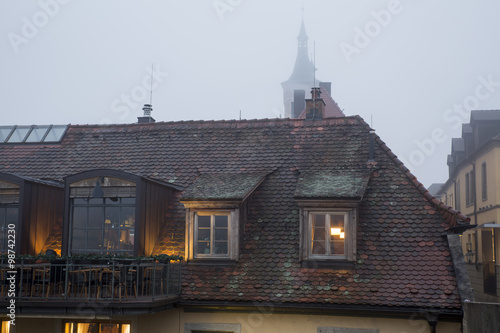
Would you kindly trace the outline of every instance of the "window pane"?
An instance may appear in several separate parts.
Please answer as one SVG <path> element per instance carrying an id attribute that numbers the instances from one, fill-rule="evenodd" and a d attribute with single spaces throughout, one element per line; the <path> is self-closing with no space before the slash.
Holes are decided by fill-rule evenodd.
<path id="1" fill-rule="evenodd" d="M 227 228 L 228 224 L 228 216 L 226 215 L 220 216 L 216 215 L 215 218 L 215 227 L 222 227 Z"/>
<path id="2" fill-rule="evenodd" d="M 49 127 L 50 126 L 34 126 L 34 127 L 30 134 L 26 140 L 25 142 L 41 142 L 41 141 L 45 135 Z"/>
<path id="3" fill-rule="evenodd" d="M 121 221 L 120 226 L 123 227 L 134 227 L 135 223 L 135 208 L 133 207 L 122 207 L 121 212 Z"/>
<path id="4" fill-rule="evenodd" d="M 72 244 L 72 248 L 75 249 L 85 249 L 85 242 L 86 234 L 85 229 L 80 229 L 74 228 L 73 231 Z"/>
<path id="5" fill-rule="evenodd" d="M 87 201 L 88 199 L 88 204 L 98 205 L 102 205 L 103 203 L 103 199 L 101 198 L 88 198 Z"/>
<path id="6" fill-rule="evenodd" d="M 8 141 L 9 143 L 18 142 L 23 142 L 24 139 L 29 131 L 31 127 L 32 126 L 18 126 L 15 130 L 13 134 L 11 136 Z"/>
<path id="7" fill-rule="evenodd" d="M 202 216 L 198 215 L 198 227 L 210 227 L 211 216 Z"/>
<path id="8" fill-rule="evenodd" d="M 16 224 L 18 220 L 18 206 L 13 207 L 11 206 L 12 207 L 7 207 L 6 218 L 6 225 L 11 224 Z"/>
<path id="9" fill-rule="evenodd" d="M 66 125 L 55 125 L 57 126 L 53 126 L 47 135 L 44 141 L 45 142 L 59 142 L 67 127 Z"/>
<path id="10" fill-rule="evenodd" d="M 100 248 L 102 235 L 101 234 L 101 229 L 88 229 L 87 236 L 87 249 L 92 250 L 99 250 Z"/>
<path id="11" fill-rule="evenodd" d="M 119 330 L 119 324 L 101 324 L 100 327 L 100 332 L 98 333 L 120 333 Z"/>
<path id="12" fill-rule="evenodd" d="M 105 228 L 104 239 L 104 248 L 107 250 L 119 250 L 120 248 L 120 234 L 119 236 L 120 231 L 118 229 L 112 228 Z"/>
<path id="13" fill-rule="evenodd" d="M 228 239 L 228 229 L 226 228 L 216 228 L 215 231 L 215 236 L 214 240 L 217 241 L 227 241 Z"/>
<path id="14" fill-rule="evenodd" d="M 102 227 L 103 219 L 103 208 L 101 207 L 89 207 L 88 210 L 89 219 L 88 220 L 88 226 L 91 227 Z"/>
<path id="15" fill-rule="evenodd" d="M 121 230 L 120 233 L 120 241 L 121 249 L 124 250 L 133 250 L 134 240 L 134 239 L 131 235 L 131 230 L 126 230 Z"/>
<path id="16" fill-rule="evenodd" d="M 331 254 L 334 255 L 341 255 L 345 254 L 344 251 L 344 241 L 332 241 L 331 244 Z"/>
<path id="17" fill-rule="evenodd" d="M 315 254 L 322 255 L 326 254 L 325 243 L 325 241 L 316 241 L 312 242 L 312 254 Z"/>
<path id="18" fill-rule="evenodd" d="M 128 205 L 135 205 L 135 198 L 121 198 L 121 203 L 125 205 L 125 204 Z"/>
<path id="19" fill-rule="evenodd" d="M 0 127 L 0 142 L 5 142 L 6 139 L 11 132 L 12 131 L 12 127 Z"/>
<path id="20" fill-rule="evenodd" d="M 198 240 L 202 240 L 209 241 L 210 239 L 210 229 L 198 229 Z"/>
<path id="21" fill-rule="evenodd" d="M 120 208 L 118 207 L 106 207 L 106 214 L 105 221 L 106 227 L 117 227 L 121 224 L 119 222 L 120 220 Z"/>
<path id="22" fill-rule="evenodd" d="M 74 198 L 73 200 L 73 204 L 76 205 L 83 205 L 88 204 L 88 198 Z"/>
<path id="23" fill-rule="evenodd" d="M 325 227 L 325 221 L 326 215 L 324 214 L 314 214 L 313 217 L 312 226 L 315 227 Z"/>
<path id="24" fill-rule="evenodd" d="M 87 208 L 85 207 L 74 207 L 73 212 L 73 227 L 76 228 L 83 228 L 87 226 Z"/>
<path id="25" fill-rule="evenodd" d="M 325 241 L 325 230 L 324 226 L 321 228 L 312 228 L 312 240 L 315 241 Z"/>
<path id="26" fill-rule="evenodd" d="M 341 215 L 331 215 L 330 220 L 331 218 L 331 227 L 337 227 L 344 228 L 344 216 L 343 214 Z"/>
<path id="27" fill-rule="evenodd" d="M 228 243 L 226 242 L 214 242 L 214 253 L 217 254 L 228 254 Z"/>
<path id="28" fill-rule="evenodd" d="M 197 252 L 199 254 L 210 254 L 210 242 L 200 241 L 198 241 L 198 245 Z"/>

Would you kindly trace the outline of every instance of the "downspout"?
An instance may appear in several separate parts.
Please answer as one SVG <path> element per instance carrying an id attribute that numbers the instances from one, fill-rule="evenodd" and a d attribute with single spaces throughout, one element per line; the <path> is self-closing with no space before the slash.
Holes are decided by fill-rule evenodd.
<path id="1" fill-rule="evenodd" d="M 471 161 L 470 164 L 472 165 L 473 169 L 474 180 L 473 185 L 474 203 L 474 209 L 473 213 L 474 217 L 474 222 L 477 226 L 477 198 L 476 187 L 477 189 L 476 182 L 476 168 L 475 163 Z M 475 265 L 477 271 L 478 269 L 478 254 L 477 233 L 477 228 L 474 232 L 475 254 Z"/>
<path id="2" fill-rule="evenodd" d="M 439 313 L 433 313 L 431 312 L 426 314 L 428 325 L 429 323 L 430 333 L 436 333 L 436 328 L 438 321 Z"/>

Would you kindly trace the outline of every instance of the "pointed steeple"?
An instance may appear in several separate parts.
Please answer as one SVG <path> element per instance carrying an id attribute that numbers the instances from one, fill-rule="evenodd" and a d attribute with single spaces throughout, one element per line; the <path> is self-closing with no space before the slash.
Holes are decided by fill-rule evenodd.
<path id="1" fill-rule="evenodd" d="M 307 50 L 307 47 L 308 37 L 306 33 L 305 26 L 303 18 L 302 19 L 299 35 L 297 37 L 298 43 L 298 47 L 305 47 Z"/>
<path id="2" fill-rule="evenodd" d="M 316 68 L 309 58 L 308 51 L 308 37 L 306 31 L 303 16 L 302 18 L 301 27 L 297 39 L 298 43 L 295 63 L 293 71 L 288 80 L 282 83 L 282 87 L 284 91 L 285 117 L 291 117 L 291 103 L 293 100 L 293 90 L 300 89 L 308 90 L 314 86 L 314 80 Z"/>
<path id="3" fill-rule="evenodd" d="M 314 64 L 310 61 L 308 53 L 308 37 L 305 28 L 304 20 L 302 19 L 299 35 L 297 37 L 298 42 L 297 55 L 293 71 L 287 82 L 294 83 L 308 83 L 312 87 L 314 79 L 314 70 L 315 72 Z"/>

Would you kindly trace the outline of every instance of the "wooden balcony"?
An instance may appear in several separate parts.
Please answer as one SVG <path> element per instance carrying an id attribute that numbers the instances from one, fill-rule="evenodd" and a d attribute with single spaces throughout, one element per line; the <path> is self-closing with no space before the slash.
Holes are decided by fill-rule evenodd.
<path id="1" fill-rule="evenodd" d="M 38 263 L 16 262 L 12 270 L 6 263 L 0 265 L 1 295 L 0 306 L 14 302 L 16 306 L 16 313 L 81 313 L 84 309 L 88 308 L 96 314 L 120 314 L 150 312 L 157 308 L 163 309 L 171 306 L 179 298 L 181 285 L 181 263 L 160 263 L 152 261 L 139 262 L 130 260 L 95 262 L 89 263 L 60 259 L 45 263 Z"/>

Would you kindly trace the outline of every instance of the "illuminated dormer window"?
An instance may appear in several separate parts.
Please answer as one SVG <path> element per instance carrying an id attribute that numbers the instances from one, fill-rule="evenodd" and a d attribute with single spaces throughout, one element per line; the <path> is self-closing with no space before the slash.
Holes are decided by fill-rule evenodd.
<path id="1" fill-rule="evenodd" d="M 317 262 L 325 261 L 338 261 L 353 262 L 356 258 L 356 237 L 358 206 L 362 198 L 370 177 L 364 172 L 340 171 L 336 172 L 326 171 L 303 172 L 296 187 L 295 196 L 298 204 L 301 208 L 300 230 L 301 236 L 301 260 L 313 260 Z"/>
<path id="2" fill-rule="evenodd" d="M 136 203 L 136 183 L 128 180 L 114 177 L 91 177 L 70 184 L 70 201 L 71 209 L 70 213 L 71 227 L 71 253 L 133 254 L 135 237 Z"/>
<path id="3" fill-rule="evenodd" d="M 96 169 L 66 177 L 65 212 L 62 253 L 71 255 L 76 253 L 130 255 L 151 256 L 161 230 L 164 226 L 165 220 L 174 192 L 183 189 L 175 185 L 150 178 L 116 170 L 104 169 Z"/>

